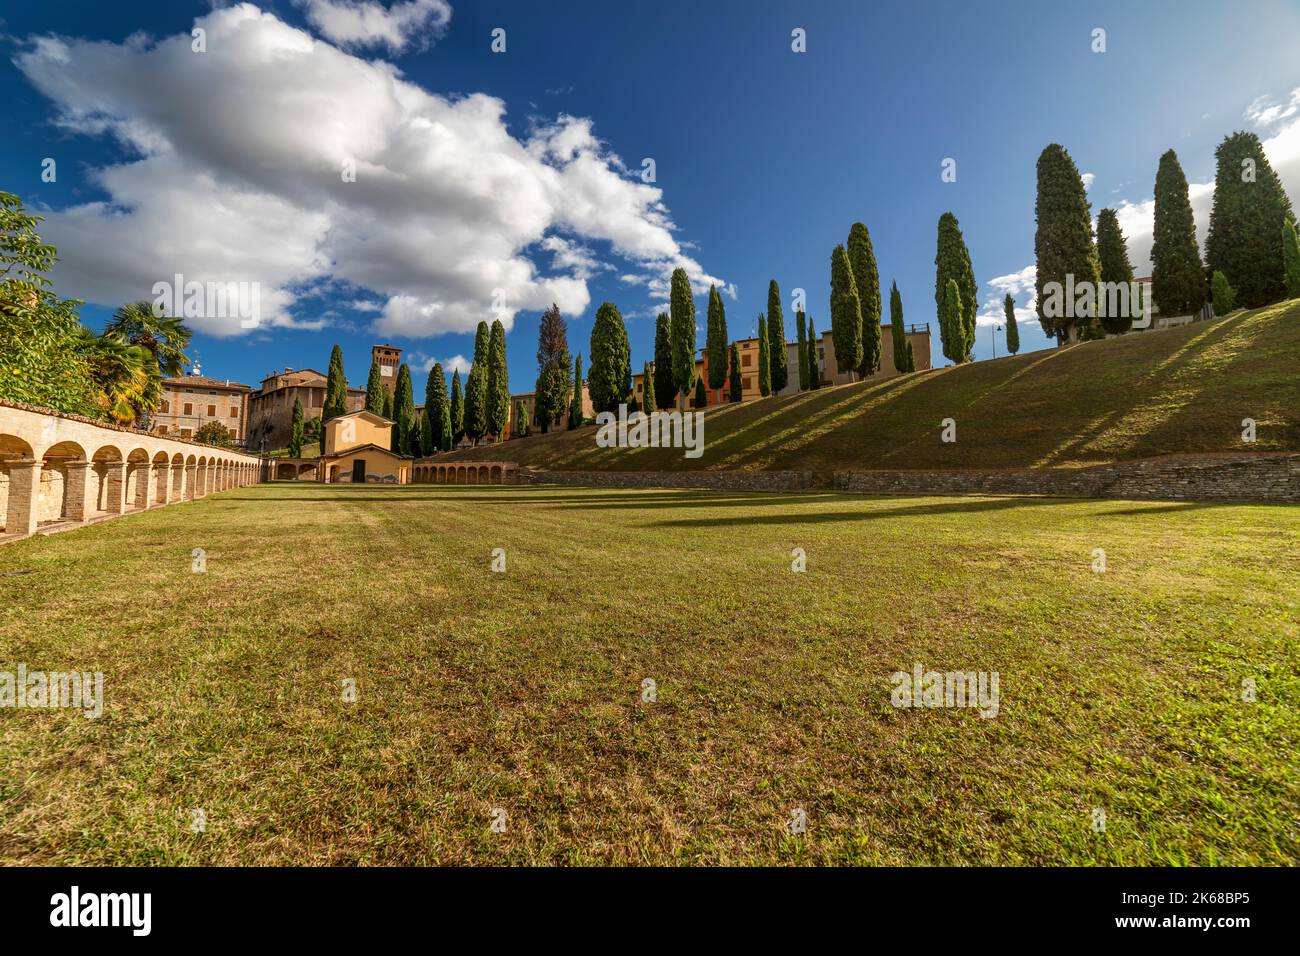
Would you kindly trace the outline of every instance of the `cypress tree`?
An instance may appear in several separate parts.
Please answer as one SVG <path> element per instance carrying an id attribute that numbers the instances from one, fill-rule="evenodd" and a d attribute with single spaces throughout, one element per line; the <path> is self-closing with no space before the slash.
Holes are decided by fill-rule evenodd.
<path id="1" fill-rule="evenodd" d="M 772 392 L 779 393 L 788 385 L 788 359 L 780 291 L 776 280 L 772 279 L 769 284 L 767 322 L 770 375 Z"/>
<path id="2" fill-rule="evenodd" d="M 707 395 L 704 378 L 697 378 L 694 400 L 694 408 L 699 409 L 704 409 L 707 405 Z"/>
<path id="3" fill-rule="evenodd" d="M 1163 315 L 1170 317 L 1195 313 L 1205 302 L 1205 273 L 1201 262 L 1196 238 L 1194 217 L 1188 196 L 1187 180 L 1172 148 L 1160 157 L 1155 186 L 1154 226 L 1152 252 L 1152 301 Z"/>
<path id="4" fill-rule="evenodd" d="M 1300 298 L 1300 240 L 1295 223 L 1289 221 L 1283 225 L 1282 243 L 1288 298 Z"/>
<path id="5" fill-rule="evenodd" d="M 464 420 L 465 431 L 475 445 L 486 432 L 488 415 L 488 355 L 490 336 L 490 331 L 486 321 L 480 321 L 477 328 L 474 358 L 466 384 Z"/>
<path id="6" fill-rule="evenodd" d="M 1063 297 L 1070 275 L 1073 288 L 1092 288 L 1095 296 L 1100 279 L 1100 268 L 1092 233 L 1090 210 L 1081 176 L 1074 161 L 1062 146 L 1053 143 L 1044 148 L 1037 161 L 1037 179 L 1035 252 L 1037 272 L 1036 285 L 1038 314 L 1045 333 L 1056 337 L 1059 343 L 1080 341 L 1096 315 L 1079 316 L 1073 303 L 1067 310 Z M 1059 283 L 1063 294 L 1050 298 L 1051 306 L 1061 306 L 1059 316 L 1047 316 L 1049 297 L 1042 291 L 1049 282 Z"/>
<path id="7" fill-rule="evenodd" d="M 527 408 L 522 400 L 517 402 L 516 415 L 516 434 L 521 437 L 527 437 L 530 430 L 530 422 Z"/>
<path id="8" fill-rule="evenodd" d="M 675 391 L 680 398 L 681 406 L 685 408 L 685 400 L 693 383 L 695 368 L 695 308 L 689 280 L 684 269 L 678 268 L 673 271 L 670 286 L 670 328 L 672 363 L 672 375 Z M 593 352 L 593 371 L 594 375 L 595 357 Z"/>
<path id="9" fill-rule="evenodd" d="M 577 428 L 583 421 L 585 412 L 583 398 L 582 360 L 580 352 L 576 357 L 574 367 L 574 373 L 572 393 L 572 404 L 569 411 L 569 419 L 568 426 L 570 430 Z"/>
<path id="10" fill-rule="evenodd" d="M 557 307 L 554 303 L 543 315 L 539 328 L 539 339 L 537 355 L 538 373 L 535 389 L 535 410 L 536 420 L 544 434 L 567 412 L 570 402 L 570 360 L 568 350 L 566 325 Z"/>
<path id="11" fill-rule="evenodd" d="M 328 366 L 326 393 L 323 404 L 321 420 L 323 437 L 325 423 L 333 418 L 347 413 L 347 385 L 340 346 L 334 344 Z"/>
<path id="12" fill-rule="evenodd" d="M 616 306 L 610 302 L 604 302 L 598 310 L 590 341 L 590 365 L 588 375 L 588 388 L 595 412 L 617 412 L 619 404 L 627 402 L 630 379 L 630 350 L 623 320 Z"/>
<path id="13" fill-rule="evenodd" d="M 845 247 L 838 244 L 833 251 L 831 263 L 831 330 L 838 372 L 842 374 L 856 370 L 862 362 L 861 308 L 855 281 Z"/>
<path id="14" fill-rule="evenodd" d="M 1291 205 L 1279 178 L 1267 159 L 1258 135 L 1248 132 L 1237 132 L 1224 138 L 1216 150 L 1217 165 L 1214 196 L 1205 252 L 1206 265 L 1209 271 L 1222 271 L 1236 294 L 1237 303 L 1246 308 L 1255 308 L 1286 298 L 1287 290 L 1284 250 L 1276 240 L 1285 224 L 1295 219 Z"/>
<path id="15" fill-rule="evenodd" d="M 818 349 L 819 340 L 814 327 L 813 319 L 809 315 L 808 320 L 808 381 L 810 390 L 819 388 L 821 384 L 821 373 Z"/>
<path id="16" fill-rule="evenodd" d="M 1004 300 L 1004 308 L 1006 335 L 1006 344 L 1008 352 L 1013 355 L 1017 353 L 1020 345 L 1015 310 L 1015 302 L 1012 294 L 1006 293 Z"/>
<path id="17" fill-rule="evenodd" d="M 503 323 L 497 318 L 491 325 L 489 342 L 488 379 L 487 433 L 494 435 L 497 442 L 503 440 L 509 422 L 510 406 L 505 335 Z"/>
<path id="18" fill-rule="evenodd" d="M 890 304 L 891 341 L 894 367 L 900 373 L 911 371 L 907 366 L 907 349 L 908 341 L 903 321 L 903 308 L 900 294 L 895 281 L 891 283 Z"/>
<path id="19" fill-rule="evenodd" d="M 654 383 L 656 403 L 657 408 L 672 408 L 676 401 L 676 389 L 673 379 L 673 360 L 670 316 L 665 312 L 660 312 L 656 319 L 656 329 L 654 351 Z"/>
<path id="20" fill-rule="evenodd" d="M 647 415 L 655 412 L 657 408 L 654 384 L 650 363 L 646 362 L 643 366 L 643 410 Z"/>
<path id="21" fill-rule="evenodd" d="M 806 316 L 804 310 L 796 310 L 796 319 L 798 350 L 798 365 L 799 387 L 800 391 L 808 389 L 808 378 L 807 349 L 808 349 Z"/>
<path id="22" fill-rule="evenodd" d="M 465 432 L 464 421 L 464 398 L 459 373 L 459 369 L 455 369 L 453 373 L 449 411 L 451 425 L 450 444 L 453 446 L 459 443 Z"/>
<path id="23" fill-rule="evenodd" d="M 960 292 L 956 280 L 949 279 L 946 286 L 944 302 L 939 315 L 939 323 L 942 337 L 946 341 L 962 341 L 964 334 L 962 303 Z"/>
<path id="24" fill-rule="evenodd" d="M 391 420 L 394 418 L 394 396 L 388 392 L 386 388 L 380 390 L 380 402 L 383 410 L 377 413 Z"/>
<path id="25" fill-rule="evenodd" d="M 440 363 L 435 362 L 430 370 L 426 384 L 425 407 L 422 441 L 422 447 L 428 455 L 449 447 L 449 411 L 447 407 L 446 380 Z"/>
<path id="26" fill-rule="evenodd" d="M 766 398 L 771 392 L 771 374 L 769 354 L 770 350 L 770 344 L 767 334 L 765 318 L 761 313 L 758 318 L 759 362 L 759 372 L 758 370 L 760 395 Z"/>
<path id="27" fill-rule="evenodd" d="M 741 401 L 743 393 L 739 354 L 737 344 L 733 342 L 730 349 L 729 397 L 731 402 L 737 402 Z"/>
<path id="28" fill-rule="evenodd" d="M 724 307 L 716 286 L 711 285 L 709 293 L 706 347 L 708 383 L 710 389 L 721 389 L 726 384 L 727 372 L 727 353 L 728 337 Z"/>
<path id="29" fill-rule="evenodd" d="M 862 359 L 856 371 L 860 377 L 865 378 L 875 374 L 880 368 L 882 303 L 877 265 L 868 229 L 862 222 L 855 222 L 850 229 L 846 248 L 858 293 L 861 316 Z"/>
<path id="30" fill-rule="evenodd" d="M 292 415 L 291 433 L 287 455 L 291 458 L 302 458 L 303 431 L 304 427 L 304 414 L 300 399 L 295 399 Z"/>
<path id="31" fill-rule="evenodd" d="M 394 399 L 394 421 L 392 450 L 398 454 L 409 454 L 412 431 L 415 423 L 412 383 L 409 366 L 405 362 L 400 366 L 396 382 L 396 393 Z"/>
<path id="32" fill-rule="evenodd" d="M 407 442 L 408 446 L 408 454 L 415 458 L 423 457 L 424 449 L 422 440 L 423 428 L 423 415 L 413 410 L 412 426 L 408 434 Z"/>
<path id="33" fill-rule="evenodd" d="M 382 415 L 383 399 L 381 394 L 384 390 L 383 382 L 380 365 L 377 361 L 372 361 L 366 388 L 365 406 L 366 410 Z"/>
<path id="34" fill-rule="evenodd" d="M 449 451 L 452 446 L 453 427 L 450 402 L 444 402 L 442 405 L 442 419 L 441 442 L 437 448 L 442 451 Z"/>
<path id="35" fill-rule="evenodd" d="M 1219 270 L 1215 270 L 1212 277 L 1211 287 L 1212 291 L 1212 303 L 1216 315 L 1225 315 L 1233 310 L 1236 297 L 1236 290 L 1232 287 L 1223 272 Z"/>
<path id="36" fill-rule="evenodd" d="M 1134 277 L 1121 227 L 1115 209 L 1105 208 L 1099 212 L 1097 231 L 1097 249 L 1102 289 L 1098 290 L 1097 307 L 1102 326 L 1109 333 L 1120 334 L 1128 331 L 1131 327 L 1137 304 L 1129 301 L 1127 295 Z M 1104 288 L 1110 284 L 1122 284 L 1125 293 L 1120 301 L 1128 303 L 1127 314 L 1112 315 L 1108 304 L 1109 298 Z"/>
<path id="37" fill-rule="evenodd" d="M 962 321 L 955 326 L 950 340 L 942 340 L 944 355 L 956 363 L 969 361 L 973 347 L 978 290 L 969 253 L 955 215 L 946 211 L 939 219 L 937 234 L 935 301 L 937 312 L 941 312 L 946 294 L 946 283 L 950 280 L 957 282 L 962 304 Z M 941 338 L 944 325 L 940 322 Z"/>

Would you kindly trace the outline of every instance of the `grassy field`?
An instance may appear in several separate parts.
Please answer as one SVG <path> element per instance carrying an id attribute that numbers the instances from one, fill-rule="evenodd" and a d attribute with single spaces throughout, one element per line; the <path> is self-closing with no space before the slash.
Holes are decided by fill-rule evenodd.
<path id="1" fill-rule="evenodd" d="M 1175 453 L 1300 449 L 1300 303 L 1293 302 L 1201 323 L 889 379 L 718 408 L 706 414 L 704 455 L 687 460 L 680 449 L 597 449 L 594 426 L 452 453 L 451 458 L 512 460 L 540 469 L 795 469 L 829 473 L 839 469 L 1073 467 Z M 1241 443 L 1242 419 L 1256 420 L 1259 440 L 1253 446 Z M 957 422 L 957 442 L 940 443 L 941 421 L 949 416 Z"/>
<path id="2" fill-rule="evenodd" d="M 1300 508 L 991 498 L 923 498 L 445 486 L 359 487 L 285 483 L 242 490 L 0 548 L 0 668 L 103 670 L 108 705 L 97 721 L 69 711 L 0 710 L 0 862 L 34 864 L 822 863 L 827 864 L 1295 864 L 1300 862 Z M 930 669 L 998 671 L 1001 712 L 991 720 L 965 709 L 894 709 L 888 675 L 918 663 Z M 807 812 L 807 834 L 788 832 L 793 809 Z M 207 573 L 191 573 L 191 549 L 206 549 Z M 806 549 L 807 573 L 791 572 L 793 548 Z M 490 571 L 491 549 L 506 550 L 506 572 Z M 357 681 L 359 700 L 342 701 L 343 680 Z M 1093 572 L 1094 548 L 1106 550 L 1106 573 Z M 1245 678 L 1258 686 L 1254 704 L 1240 699 Z M 656 681 L 657 701 L 642 702 L 644 679 Z M 206 813 L 206 831 L 191 832 L 193 809 Z M 493 808 L 505 809 L 505 832 L 492 831 Z M 1105 832 L 1092 831 L 1094 808 L 1105 810 Z"/>

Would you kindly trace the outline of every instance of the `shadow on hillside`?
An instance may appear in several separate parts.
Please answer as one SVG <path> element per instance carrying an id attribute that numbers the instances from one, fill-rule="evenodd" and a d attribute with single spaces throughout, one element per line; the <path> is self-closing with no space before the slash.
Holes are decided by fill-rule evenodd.
<path id="1" fill-rule="evenodd" d="M 769 515 L 667 520 L 649 523 L 651 527 L 697 528 L 745 525 L 769 525 L 853 522 L 892 518 L 953 514 L 980 514 L 1002 510 L 1079 504 L 1082 499 L 1021 497 L 971 500 L 963 498 L 954 498 L 927 504 L 890 507 L 858 512 L 802 512 Z"/>

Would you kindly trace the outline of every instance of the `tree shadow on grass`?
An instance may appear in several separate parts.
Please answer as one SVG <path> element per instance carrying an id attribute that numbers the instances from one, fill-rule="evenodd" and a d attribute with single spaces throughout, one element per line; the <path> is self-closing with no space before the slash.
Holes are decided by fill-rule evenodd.
<path id="1" fill-rule="evenodd" d="M 763 515 L 665 520 L 648 523 L 649 527 L 696 528 L 748 525 L 808 524 L 867 521 L 880 519 L 952 514 L 981 514 L 1000 510 L 1076 504 L 1090 499 L 1010 497 L 972 500 L 957 498 L 927 504 L 883 508 L 861 511 L 815 512 L 799 512 Z M 864 502 L 882 499 L 861 498 Z"/>

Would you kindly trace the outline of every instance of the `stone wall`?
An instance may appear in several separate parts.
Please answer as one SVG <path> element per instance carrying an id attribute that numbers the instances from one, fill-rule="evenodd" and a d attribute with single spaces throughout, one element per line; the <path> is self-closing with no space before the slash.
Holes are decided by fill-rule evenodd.
<path id="1" fill-rule="evenodd" d="M 1225 454 L 1163 457 L 1077 469 L 1024 469 L 1000 471 L 940 470 L 893 470 L 836 472 L 833 485 L 840 490 L 917 494 L 1020 494 L 1121 499 L 1300 502 L 1300 453 L 1260 453 L 1248 455 Z"/>
<path id="2" fill-rule="evenodd" d="M 994 471 L 958 470 L 881 470 L 836 472 L 830 480 L 811 472 L 760 471 L 633 472 L 629 471 L 520 471 L 520 480 L 527 483 L 619 488 L 692 488 L 721 490 L 794 491 L 830 486 L 840 490 L 904 494 L 952 494 L 1041 495 L 1065 497 L 1123 499 L 1300 502 L 1300 453 L 1259 453 L 1161 457 L 1078 469 L 1025 469 Z"/>

